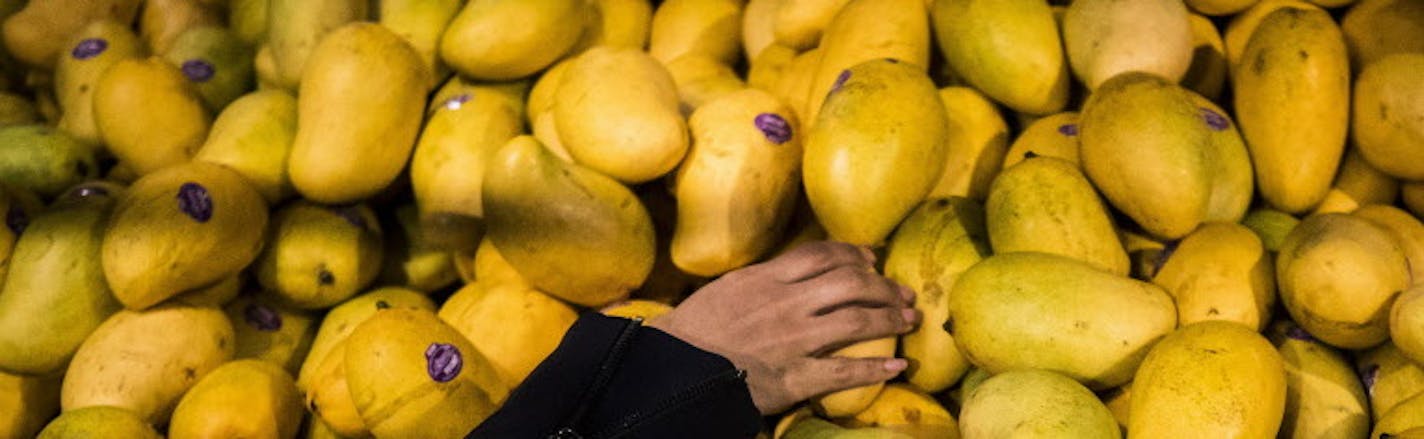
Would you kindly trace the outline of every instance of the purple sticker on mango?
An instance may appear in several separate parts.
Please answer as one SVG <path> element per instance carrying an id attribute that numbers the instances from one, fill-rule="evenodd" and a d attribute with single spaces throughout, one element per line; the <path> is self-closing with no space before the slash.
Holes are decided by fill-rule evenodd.
<path id="1" fill-rule="evenodd" d="M 1065 124 L 1058 127 L 1057 132 L 1063 135 L 1068 136 L 1077 136 L 1079 133 L 1079 129 L 1077 124 Z"/>
<path id="2" fill-rule="evenodd" d="M 72 49 L 71 54 L 72 57 L 79 60 L 84 60 L 92 58 L 104 52 L 108 47 L 108 43 L 105 39 L 92 38 L 85 39 L 80 42 Z"/>
<path id="3" fill-rule="evenodd" d="M 1286 336 L 1292 339 L 1304 341 L 1315 341 L 1312 335 L 1301 327 L 1292 324 L 1286 332 Z"/>
<path id="4" fill-rule="evenodd" d="M 202 83 L 212 79 L 216 72 L 216 68 L 210 63 L 201 59 L 193 59 L 183 63 L 181 69 L 185 76 L 192 81 Z"/>
<path id="5" fill-rule="evenodd" d="M 441 106 L 447 110 L 458 110 L 463 107 L 463 105 L 472 99 L 471 94 L 461 94 L 447 99 Z"/>
<path id="6" fill-rule="evenodd" d="M 200 223 L 204 223 L 211 219 L 213 212 L 213 205 L 208 191 L 202 186 L 196 183 L 188 182 L 181 186 L 176 197 L 178 202 L 179 209 L 195 220 Z"/>
<path id="7" fill-rule="evenodd" d="M 353 226 L 361 229 L 365 229 L 367 224 L 359 209 L 357 209 L 355 205 L 349 205 L 345 206 L 333 206 L 329 208 L 330 211 L 340 217 Z"/>
<path id="8" fill-rule="evenodd" d="M 5 220 L 6 224 L 14 235 L 20 235 L 25 230 L 29 223 L 29 219 L 27 214 L 17 206 L 12 205 L 7 212 Z"/>
<path id="9" fill-rule="evenodd" d="M 454 345 L 439 343 L 431 343 L 425 352 L 428 374 L 434 381 L 442 383 L 453 380 L 461 371 L 463 364 L 462 355 Z"/>
<path id="10" fill-rule="evenodd" d="M 772 113 L 763 113 L 756 116 L 754 120 L 755 126 L 763 133 L 767 140 L 779 145 L 788 142 L 792 137 L 793 133 L 788 121 L 776 114 Z"/>
<path id="11" fill-rule="evenodd" d="M 833 85 L 829 93 L 833 93 L 837 91 L 849 80 L 852 75 L 848 69 L 842 71 L 838 76 Z"/>
<path id="12" fill-rule="evenodd" d="M 245 321 L 254 327 L 261 331 L 269 332 L 279 330 L 282 326 L 282 321 L 280 315 L 269 307 L 259 304 L 249 304 L 244 311 Z"/>
<path id="13" fill-rule="evenodd" d="M 1366 391 L 1372 398 L 1374 394 L 1374 386 L 1377 380 L 1379 371 L 1379 366 L 1376 364 L 1370 364 L 1361 371 L 1361 379 Z"/>
<path id="14" fill-rule="evenodd" d="M 1200 110 L 1201 115 L 1210 128 L 1215 131 L 1223 131 L 1230 127 L 1230 122 L 1225 116 L 1209 108 L 1201 107 Z"/>

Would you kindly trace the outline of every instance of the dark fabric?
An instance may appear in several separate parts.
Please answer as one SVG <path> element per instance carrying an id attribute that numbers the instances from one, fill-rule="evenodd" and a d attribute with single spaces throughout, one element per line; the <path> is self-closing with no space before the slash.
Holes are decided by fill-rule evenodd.
<path id="1" fill-rule="evenodd" d="M 466 438 L 549 438 L 565 429 L 564 437 L 593 439 L 624 438 L 752 438 L 759 432 L 762 420 L 753 403 L 743 377 L 726 358 L 701 350 L 657 329 L 640 325 L 630 320 L 586 312 L 567 333 L 558 348 L 513 392 L 504 405 Z"/>

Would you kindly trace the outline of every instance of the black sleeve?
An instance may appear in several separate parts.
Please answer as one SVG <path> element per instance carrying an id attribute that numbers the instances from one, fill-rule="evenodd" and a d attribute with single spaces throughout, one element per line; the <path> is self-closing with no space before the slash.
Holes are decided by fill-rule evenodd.
<path id="1" fill-rule="evenodd" d="M 724 358 L 697 348 L 655 328 L 642 326 L 639 321 L 609 317 L 590 312 L 582 316 L 566 334 L 558 348 L 513 392 L 501 408 L 466 437 L 471 438 L 585 438 L 752 438 L 760 431 L 762 419 L 751 398 L 742 373 Z"/>

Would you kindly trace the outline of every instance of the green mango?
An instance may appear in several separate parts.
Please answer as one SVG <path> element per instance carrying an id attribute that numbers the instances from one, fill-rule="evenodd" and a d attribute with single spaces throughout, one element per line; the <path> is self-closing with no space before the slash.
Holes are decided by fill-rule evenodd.
<path id="1" fill-rule="evenodd" d="M 305 71 L 308 59 L 327 34 L 349 23 L 365 20 L 369 14 L 369 2 L 365 0 L 268 0 L 267 13 L 267 44 L 271 51 L 277 74 L 274 78 L 279 86 L 293 91 L 297 90 Z"/>
<path id="2" fill-rule="evenodd" d="M 30 190 L 43 197 L 51 198 L 78 183 L 98 176 L 99 167 L 96 161 L 94 148 L 64 132 L 44 125 L 23 125 L 0 128 L 0 182 Z"/>
<path id="3" fill-rule="evenodd" d="M 67 411 L 49 423 L 38 435 L 38 439 L 159 439 L 163 438 L 151 425 L 131 410 L 110 406 L 93 406 L 70 411 Z"/>
<path id="4" fill-rule="evenodd" d="M 1030 251 L 1058 254 L 1078 259 L 1115 274 L 1127 276 L 1129 269 L 1129 260 L 1111 216 L 1089 181 L 1074 163 L 1051 157 L 1035 157 L 1021 162 L 1005 170 L 992 184 L 986 204 L 988 235 L 995 253 Z"/>
<path id="5" fill-rule="evenodd" d="M 101 245 L 110 212 L 123 189 L 116 185 L 105 183 L 90 183 L 74 189 L 51 208 L 32 220 L 15 245 L 10 268 L 0 293 L 0 353 L 0 370 L 31 375 L 43 375 L 62 371 L 82 342 L 108 317 L 122 308 L 121 304 L 111 295 L 100 262 Z"/>
<path id="6" fill-rule="evenodd" d="M 268 11 L 273 0 L 229 0 L 228 5 L 228 28 L 240 39 L 250 45 L 256 46 L 266 41 L 270 24 Z"/>
<path id="7" fill-rule="evenodd" d="M 210 111 L 216 114 L 255 86 L 254 49 L 231 31 L 221 27 L 206 26 L 190 29 L 178 35 L 167 52 L 162 53 L 162 57 L 182 71 L 189 81 L 194 83 L 199 94 Z"/>

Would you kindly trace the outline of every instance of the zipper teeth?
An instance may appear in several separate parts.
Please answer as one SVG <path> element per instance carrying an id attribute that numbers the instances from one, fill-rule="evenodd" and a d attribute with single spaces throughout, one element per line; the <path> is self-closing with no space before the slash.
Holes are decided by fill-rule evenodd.
<path id="1" fill-rule="evenodd" d="M 635 318 L 621 331 L 607 357 L 602 363 L 594 381 L 583 396 L 577 409 L 566 423 L 566 430 L 573 431 L 583 420 L 595 397 L 601 394 L 611 379 L 615 369 L 620 362 L 628 345 L 631 341 L 635 331 L 642 326 L 643 318 Z"/>
<path id="2" fill-rule="evenodd" d="M 635 412 L 589 438 L 604 438 L 615 439 L 624 436 L 629 433 L 639 424 L 657 417 L 671 410 L 696 400 L 726 382 L 736 379 L 744 379 L 745 371 L 735 369 L 720 373 L 668 398 L 658 405 L 655 410 L 644 412 Z"/>

